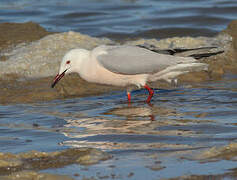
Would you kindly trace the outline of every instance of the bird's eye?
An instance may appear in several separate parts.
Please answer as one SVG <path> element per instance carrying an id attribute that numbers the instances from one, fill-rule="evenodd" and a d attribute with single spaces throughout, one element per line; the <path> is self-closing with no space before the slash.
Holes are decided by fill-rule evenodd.
<path id="1" fill-rule="evenodd" d="M 70 64 L 70 60 L 69 60 L 65 62 L 67 63 L 65 64 Z"/>

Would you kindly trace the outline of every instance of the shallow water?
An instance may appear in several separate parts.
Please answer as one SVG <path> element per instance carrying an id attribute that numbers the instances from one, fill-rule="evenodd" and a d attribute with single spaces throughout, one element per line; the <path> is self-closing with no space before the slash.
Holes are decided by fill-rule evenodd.
<path id="1" fill-rule="evenodd" d="M 39 23 L 50 31 L 58 31 L 62 32 L 71 30 L 94 36 L 107 36 L 115 38 L 139 37 L 156 38 L 162 38 L 176 36 L 212 36 L 224 29 L 229 22 L 237 18 L 237 1 L 233 0 L 215 0 L 209 1 L 197 0 L 193 1 L 183 0 L 163 0 L 159 1 L 151 0 L 113 0 L 115 1 L 107 0 L 100 1 L 96 0 L 66 0 L 62 1 L 52 0 L 30 0 L 16 0 L 18 1 L 1 0 L 0 5 L 0 22 L 20 22 L 33 21 Z"/>
<path id="2" fill-rule="evenodd" d="M 227 75 L 223 80 L 213 83 L 206 83 L 194 88 L 179 88 L 171 90 L 160 89 L 156 91 L 152 102 L 150 106 L 144 102 L 148 92 L 141 90 L 132 93 L 132 103 L 127 105 L 126 98 L 126 93 L 122 91 L 115 91 L 104 95 L 47 102 L 30 104 L 18 104 L 14 105 L 0 106 L 0 152 L 9 152 L 16 153 L 31 150 L 50 151 L 54 151 L 71 147 L 92 147 L 101 149 L 108 152 L 113 155 L 112 159 L 100 163 L 96 165 L 86 167 L 78 165 L 70 165 L 62 168 L 42 170 L 42 172 L 47 172 L 72 175 L 79 172 L 80 177 L 74 176 L 74 178 L 90 177 L 111 179 L 115 178 L 120 179 L 143 179 L 146 177 L 150 179 L 169 178 L 183 175 L 200 174 L 222 174 L 233 168 L 237 168 L 237 161 L 223 160 L 206 163 L 201 163 L 197 160 L 191 160 L 193 155 L 198 154 L 202 151 L 215 146 L 223 146 L 237 141 L 237 129 L 236 125 L 237 109 L 237 75 Z"/>
<path id="3" fill-rule="evenodd" d="M 46 172 L 70 175 L 76 179 L 81 179 L 85 177 L 94 177 L 98 179 L 153 179 L 168 178 L 194 174 L 207 175 L 211 174 L 218 175 L 227 179 L 235 179 L 234 173 L 230 173 L 232 168 L 237 168 L 237 162 L 229 159 L 219 159 L 214 162 L 208 162 L 213 160 L 202 155 L 202 152 L 216 146 L 221 147 L 237 141 L 237 122 L 237 75 L 228 75 L 221 81 L 204 83 L 192 88 L 180 87 L 172 90 L 160 89 L 155 90 L 155 94 L 151 105 L 144 103 L 148 92 L 141 90 L 132 92 L 132 104 L 127 104 L 125 91 L 114 91 L 108 94 L 87 97 L 28 104 L 0 105 L 0 152 L 7 152 L 18 153 L 32 150 L 47 151 L 56 151 L 73 147 L 94 147 L 108 152 L 113 155 L 112 159 L 88 167 L 75 164 L 60 168 L 41 170 L 41 172 Z M 71 30 L 95 36 L 106 36 L 114 38 L 142 37 L 151 38 L 162 38 L 176 36 L 212 36 L 224 29 L 229 22 L 237 18 L 237 1 L 233 0 L 191 1 L 166 0 L 158 1 L 132 0 L 100 1 L 94 0 L 84 1 L 69 0 L 59 1 L 53 0 L 49 1 L 43 0 L 39 1 L 17 0 L 19 1 L 0 0 L 0 22 L 18 22 L 33 21 L 39 23 L 50 31 L 66 31 Z M 54 45 L 62 45 L 58 41 L 54 40 Z M 60 48 L 56 53 L 63 53 Z M 77 172 L 81 176 L 74 176 Z M 55 51 L 49 51 L 50 55 Z M 50 57 L 47 53 L 44 57 Z M 204 163 L 202 158 L 208 161 Z M 26 61 L 22 61 L 23 66 Z"/>

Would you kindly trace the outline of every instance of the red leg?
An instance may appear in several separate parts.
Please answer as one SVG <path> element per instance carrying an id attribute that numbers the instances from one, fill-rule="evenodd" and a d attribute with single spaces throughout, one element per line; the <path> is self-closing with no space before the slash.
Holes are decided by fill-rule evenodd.
<path id="1" fill-rule="evenodd" d="M 154 91 L 146 84 L 145 83 L 144 88 L 146 88 L 148 90 L 149 94 L 149 95 L 146 101 L 148 103 L 150 103 L 150 101 L 154 93 Z"/>
<path id="2" fill-rule="evenodd" d="M 129 102 L 131 102 L 131 96 L 130 92 L 127 92 L 128 103 Z"/>

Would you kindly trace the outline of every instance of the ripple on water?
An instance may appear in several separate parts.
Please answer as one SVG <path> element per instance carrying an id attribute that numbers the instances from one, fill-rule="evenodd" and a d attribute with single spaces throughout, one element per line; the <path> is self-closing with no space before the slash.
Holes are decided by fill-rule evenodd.
<path id="1" fill-rule="evenodd" d="M 34 149 L 40 151 L 54 151 L 71 147 L 91 147 L 110 152 L 115 158 L 96 165 L 90 166 L 88 170 L 81 173 L 88 177 L 91 173 L 96 177 L 96 171 L 104 174 L 110 176 L 109 170 L 103 170 L 115 165 L 116 172 L 120 172 L 120 176 L 127 176 L 130 172 L 134 173 L 132 178 L 145 177 L 145 173 L 149 174 L 150 178 L 157 177 L 157 170 L 161 177 L 174 177 L 185 174 L 206 174 L 207 163 L 212 174 L 221 172 L 225 173 L 225 169 L 236 167 L 234 163 L 235 158 L 236 140 L 237 136 L 236 131 L 236 92 L 235 90 L 236 82 L 228 76 L 227 79 L 214 83 L 203 84 L 195 88 L 179 88 L 172 90 L 156 90 L 151 106 L 143 102 L 147 95 L 145 91 L 133 91 L 133 103 L 127 104 L 124 92 L 118 91 L 111 92 L 110 94 L 97 96 L 64 100 L 57 100 L 49 102 L 22 105 L 0 106 L 0 125 L 1 129 L 0 148 L 1 152 L 23 152 Z M 76 173 L 81 166 L 68 165 L 54 170 L 47 169 L 42 172 L 56 172 L 66 174 Z M 221 159 L 226 161 L 224 165 L 219 166 Z M 126 171 L 122 169 L 124 162 L 127 166 Z M 178 170 L 174 172 L 172 168 L 177 166 Z M 218 156 L 213 156 L 213 152 L 218 152 Z M 200 164 L 199 161 L 204 163 L 203 159 L 206 159 L 205 164 Z M 208 160 L 217 162 L 209 163 Z M 192 166 L 196 168 L 184 168 Z M 231 158 L 232 162 L 227 160 Z M 223 86 L 226 82 L 227 86 Z"/>
<path id="2" fill-rule="evenodd" d="M 125 1 L 121 0 L 113 1 L 98 1 L 94 0 L 90 1 L 81 0 L 80 2 L 73 0 L 59 2 L 55 0 L 48 1 L 44 0 L 38 1 L 34 0 L 29 3 L 24 0 L 20 0 L 16 2 L 4 1 L 0 1 L 0 22 L 20 22 L 31 21 L 39 23 L 48 29 L 55 32 L 62 31 L 67 31 L 71 30 L 76 31 L 94 36 L 105 36 L 109 35 L 115 38 L 122 35 L 131 36 L 140 32 L 147 38 L 148 36 L 161 38 L 163 35 L 148 33 L 152 29 L 157 31 L 160 29 L 166 29 L 166 33 L 172 31 L 171 35 L 176 33 L 171 29 L 179 28 L 190 27 L 192 32 L 199 29 L 199 33 L 196 31 L 196 35 L 212 35 L 221 30 L 232 20 L 236 18 L 237 14 L 237 4 L 235 0 L 209 1 L 183 1 L 181 2 L 177 0 L 159 1 L 146 0 L 134 1 Z M 182 33 L 182 36 L 189 31 L 188 29 Z M 201 30 L 205 28 L 205 32 Z"/>

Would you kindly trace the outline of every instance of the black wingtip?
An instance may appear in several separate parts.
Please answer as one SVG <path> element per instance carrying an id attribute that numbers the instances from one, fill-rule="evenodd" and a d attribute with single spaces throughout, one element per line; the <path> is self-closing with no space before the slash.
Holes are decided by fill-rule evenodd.
<path id="1" fill-rule="evenodd" d="M 218 48 L 219 47 L 213 46 L 206 47 L 192 48 L 182 48 L 166 49 L 159 49 L 153 45 L 149 45 L 145 44 L 143 45 L 136 45 L 139 47 L 144 48 L 157 53 L 164 54 L 174 55 L 179 53 L 191 51 L 199 50 L 203 50 L 207 49 L 206 50 Z M 204 57 L 208 57 L 219 54 L 223 53 L 225 51 L 220 51 L 211 53 L 207 53 L 193 54 L 189 56 L 192 57 L 196 59 L 199 59 Z"/>
<path id="2" fill-rule="evenodd" d="M 219 52 L 208 53 L 194 54 L 193 54 L 188 57 L 192 57 L 196 59 L 199 59 L 212 56 L 219 54 L 224 53 L 224 51 L 217 51 Z"/>

